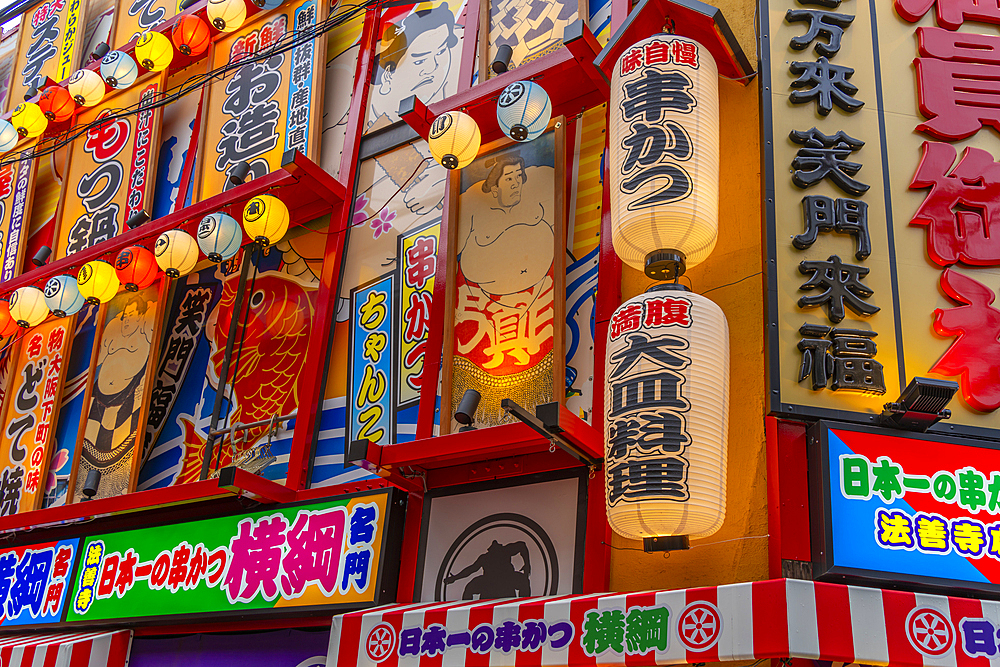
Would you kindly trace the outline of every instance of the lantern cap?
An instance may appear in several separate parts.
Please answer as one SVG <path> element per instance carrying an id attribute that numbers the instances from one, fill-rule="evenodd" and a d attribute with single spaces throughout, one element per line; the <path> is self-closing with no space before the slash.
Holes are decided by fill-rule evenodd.
<path id="1" fill-rule="evenodd" d="M 661 249 L 646 254 L 644 272 L 647 277 L 656 280 L 673 280 L 684 274 L 686 267 L 686 256 L 682 251 Z"/>
<path id="2" fill-rule="evenodd" d="M 692 290 L 685 285 L 680 283 L 660 283 L 647 288 L 646 293 L 662 292 L 669 291 L 688 292 L 689 294 Z"/>
<path id="3" fill-rule="evenodd" d="M 686 550 L 690 549 L 690 540 L 688 535 L 671 535 L 667 536 L 643 537 L 643 549 L 646 553 L 659 552 L 667 552 L 677 550 Z"/>

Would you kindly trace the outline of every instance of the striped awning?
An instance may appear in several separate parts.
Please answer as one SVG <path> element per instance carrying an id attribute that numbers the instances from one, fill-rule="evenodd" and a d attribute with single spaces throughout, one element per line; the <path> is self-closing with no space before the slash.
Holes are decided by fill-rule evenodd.
<path id="1" fill-rule="evenodd" d="M 641 666 L 793 657 L 837 662 L 919 667 L 959 667 L 996 664 L 1000 657 L 1000 602 L 794 580 L 777 580 L 682 590 L 392 606 L 334 617 L 327 667 L 591 667 L 595 665 Z"/>
<path id="2" fill-rule="evenodd" d="M 132 636 L 131 629 L 109 632 L 54 633 L 0 636 L 0 664 L 4 667 L 126 667 Z"/>

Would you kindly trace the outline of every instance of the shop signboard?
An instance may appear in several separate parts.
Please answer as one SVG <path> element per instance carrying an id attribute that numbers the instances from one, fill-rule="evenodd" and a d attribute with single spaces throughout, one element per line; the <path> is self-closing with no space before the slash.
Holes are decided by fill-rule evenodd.
<path id="1" fill-rule="evenodd" d="M 89 623 L 114 619 L 218 617 L 229 615 L 299 613 L 313 609 L 364 608 L 393 599 L 402 526 L 399 495 L 390 490 L 334 498 L 320 503 L 274 508 L 253 513 L 88 537 L 81 547 L 81 556 L 65 621 Z"/>
<path id="2" fill-rule="evenodd" d="M 82 27 L 86 25 L 86 3 L 79 0 L 51 0 L 35 5 L 33 9 L 22 13 L 13 75 L 7 99 L 7 112 L 13 111 L 22 101 L 28 89 L 42 77 L 46 77 L 59 83 L 68 78 L 76 68 L 80 55 L 82 39 Z"/>
<path id="3" fill-rule="evenodd" d="M 21 159 L 0 166 L 0 242 L 3 246 L 2 261 L 0 261 L 0 281 L 9 280 L 19 274 L 23 262 L 32 204 L 37 161 L 30 157 L 35 143 L 31 141 L 20 145 Z"/>
<path id="4" fill-rule="evenodd" d="M 957 380 L 961 389 L 951 404 L 950 433 L 994 438 L 1000 426 L 1000 313 L 995 302 L 1000 281 L 1000 212 L 995 203 L 1000 118 L 997 89 L 982 82 L 996 77 L 1000 62 L 1000 10 L 995 6 L 907 0 L 809 3 L 798 0 L 766 0 L 760 8 L 764 202 L 766 214 L 770 409 L 773 414 L 868 422 L 916 376 Z"/>
<path id="5" fill-rule="evenodd" d="M 0 627 L 32 626 L 59 622 L 63 616 L 63 611 L 68 595 L 79 542 L 78 538 L 61 540 L 4 549 L 0 550 Z"/>
<path id="6" fill-rule="evenodd" d="M 814 575 L 825 580 L 855 579 L 904 581 L 916 584 L 1000 592 L 1000 446 L 994 443 L 819 421 L 809 432 Z"/>

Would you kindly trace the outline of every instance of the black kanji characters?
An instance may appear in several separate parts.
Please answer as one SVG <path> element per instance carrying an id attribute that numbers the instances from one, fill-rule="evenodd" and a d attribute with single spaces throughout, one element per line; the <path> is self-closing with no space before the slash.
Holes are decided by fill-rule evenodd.
<path id="1" fill-rule="evenodd" d="M 816 42 L 814 49 L 821 56 L 832 57 L 839 52 L 844 31 L 854 20 L 855 16 L 819 10 L 788 9 L 785 18 L 787 22 L 808 22 L 809 26 L 805 34 L 794 38 L 790 42 L 791 49 L 804 50 L 821 35 L 827 39 L 827 43 Z"/>
<path id="2" fill-rule="evenodd" d="M 796 104 L 803 104 L 816 100 L 821 115 L 828 116 L 834 105 L 847 112 L 853 112 L 863 107 L 865 103 L 854 98 L 859 89 L 847 80 L 855 73 L 853 68 L 830 63 L 826 56 L 821 56 L 816 62 L 796 61 L 791 63 L 790 70 L 799 77 L 790 84 L 792 88 L 805 89 L 792 91 L 790 101 Z"/>
<path id="3" fill-rule="evenodd" d="M 825 261 L 802 261 L 799 265 L 800 273 L 811 276 L 807 282 L 800 286 L 800 290 L 806 291 L 821 290 L 818 294 L 804 295 L 797 301 L 800 308 L 826 305 L 830 321 L 840 323 L 846 315 L 845 306 L 860 316 L 871 316 L 881 309 L 864 300 L 874 295 L 873 290 L 860 282 L 870 271 L 867 267 L 843 263 L 837 255 L 832 255 Z"/>
<path id="4" fill-rule="evenodd" d="M 818 195 L 810 195 L 802 198 L 804 232 L 792 238 L 792 246 L 801 250 L 809 248 L 817 240 L 819 232 L 833 232 L 850 235 L 854 238 L 856 247 L 855 257 L 859 260 L 865 260 L 871 253 L 871 243 L 868 227 L 868 205 L 861 200 L 844 198 L 833 199 L 829 197 Z"/>
<path id="5" fill-rule="evenodd" d="M 657 123 L 662 117 L 663 111 L 668 110 L 681 113 L 689 113 L 698 105 L 691 91 L 694 83 L 682 72 L 663 72 L 653 69 L 647 69 L 640 78 L 624 85 L 625 98 L 622 107 L 623 118 L 628 122 L 640 117 L 651 123 Z"/>
<path id="6" fill-rule="evenodd" d="M 797 152 L 792 164 L 794 171 L 792 177 L 793 183 L 804 190 L 827 178 L 847 193 L 859 196 L 867 192 L 870 186 L 853 178 L 863 166 L 859 163 L 847 161 L 852 153 L 861 149 L 866 143 L 851 137 L 842 131 L 830 136 L 824 134 L 814 127 L 807 131 L 792 131 L 789 136 L 792 141 L 803 146 Z"/>
<path id="7" fill-rule="evenodd" d="M 799 382 L 811 378 L 811 386 L 815 391 L 829 386 L 835 391 L 839 390 L 865 393 L 884 394 L 886 390 L 882 364 L 874 359 L 878 348 L 873 340 L 877 335 L 875 331 L 808 324 L 803 324 L 798 331 L 803 337 L 796 346 L 803 353 L 798 378 Z"/>

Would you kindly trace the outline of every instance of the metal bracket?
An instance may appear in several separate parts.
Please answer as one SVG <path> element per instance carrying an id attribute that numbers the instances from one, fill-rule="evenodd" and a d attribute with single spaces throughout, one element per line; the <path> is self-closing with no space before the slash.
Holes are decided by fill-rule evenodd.
<path id="1" fill-rule="evenodd" d="M 557 402 L 536 406 L 536 415 L 531 415 L 527 410 L 510 399 L 502 399 L 501 404 L 502 409 L 547 439 L 553 446 L 561 449 L 588 467 L 597 468 L 601 467 L 603 463 L 602 457 L 596 456 L 593 447 L 586 446 L 578 439 L 568 437 L 570 431 L 559 424 L 563 412 L 572 414 Z"/>

